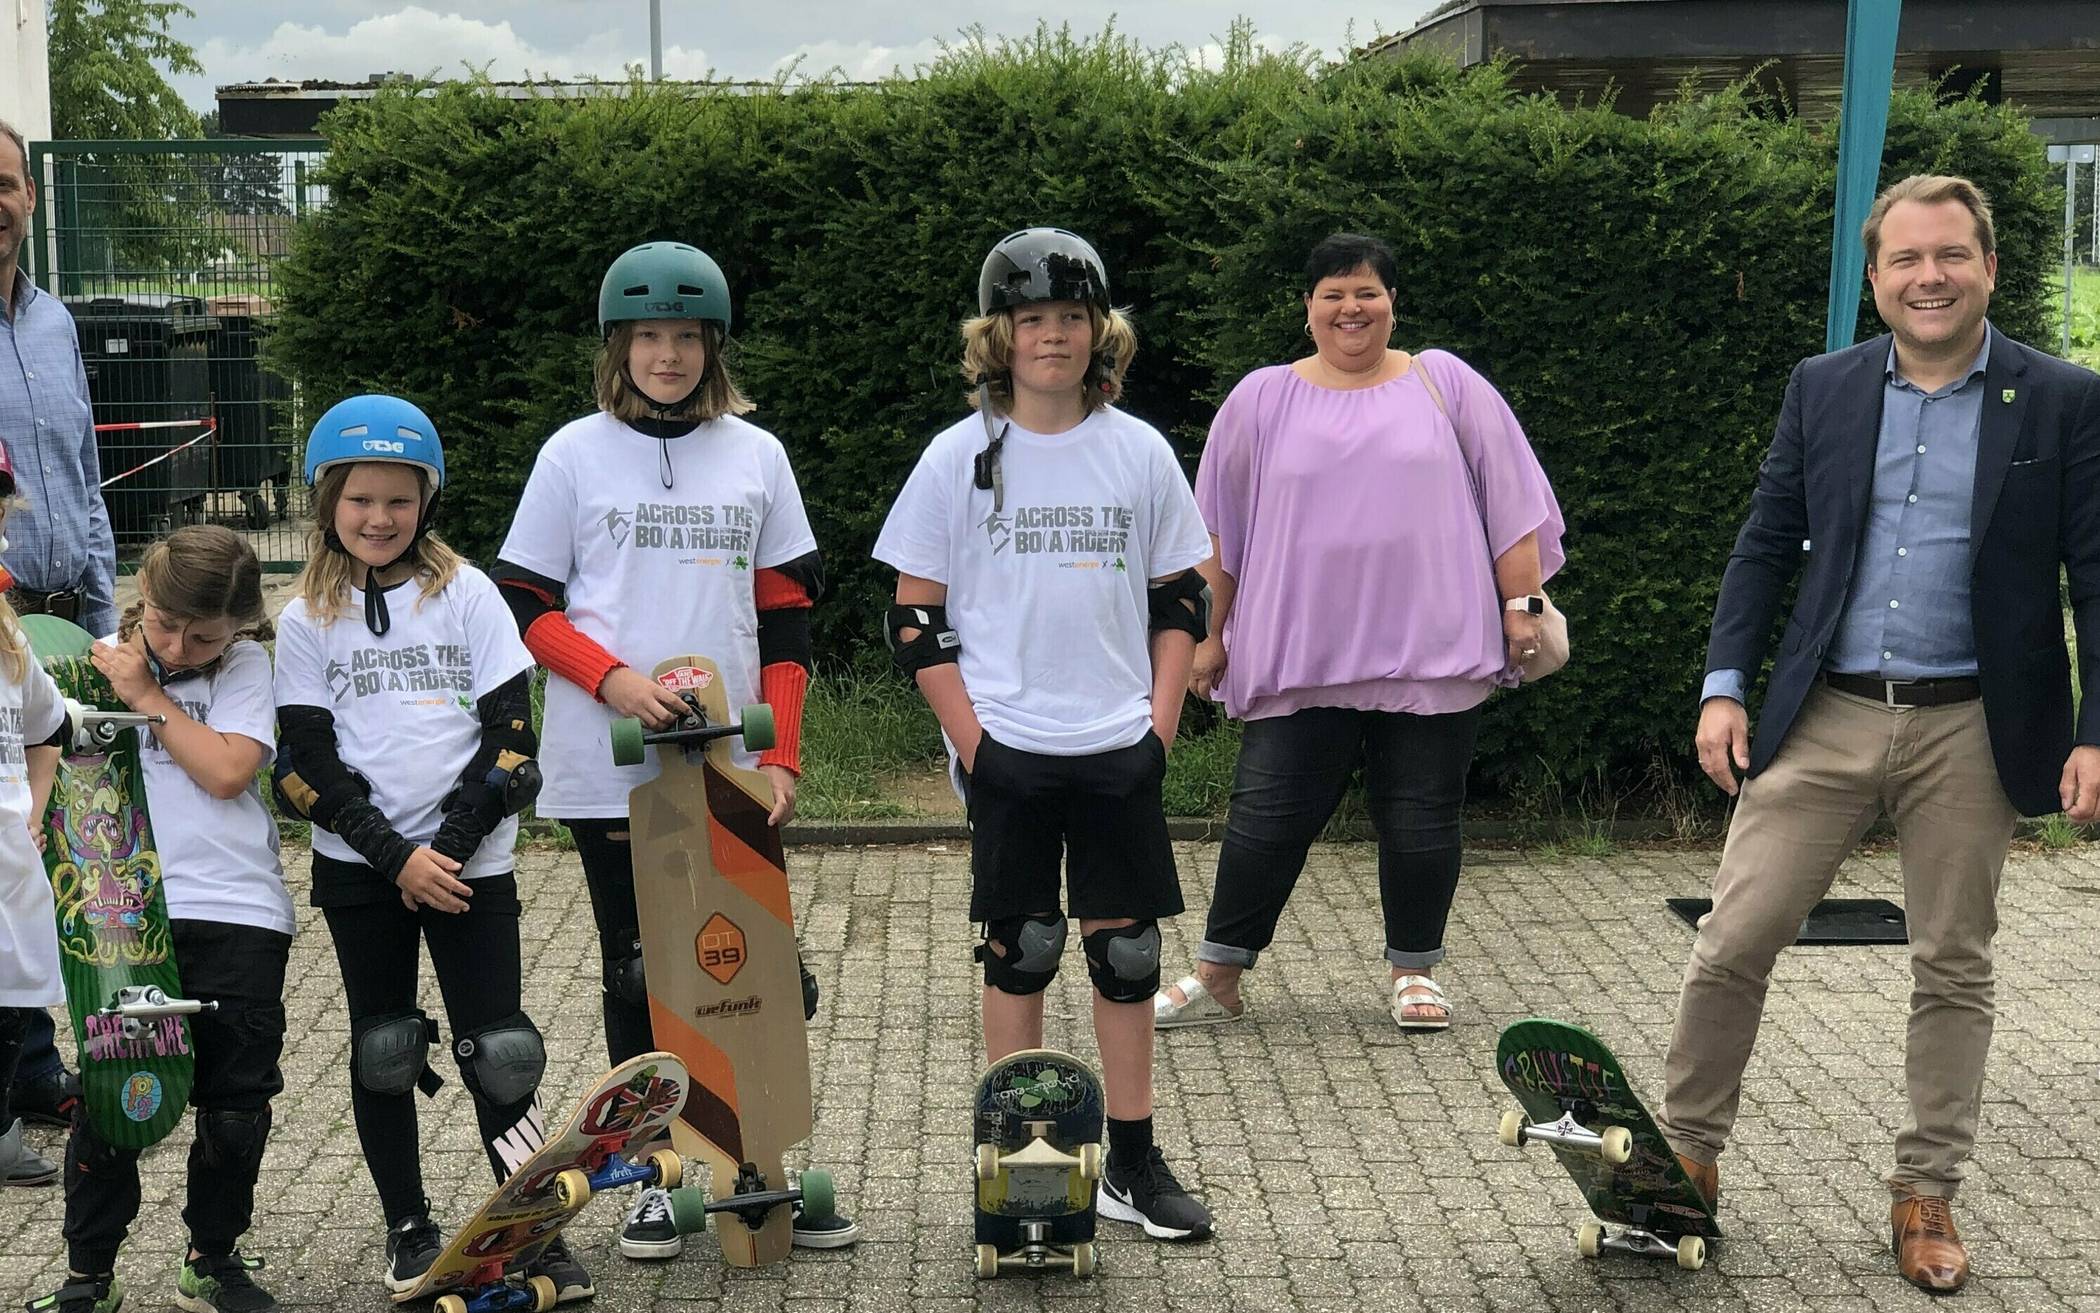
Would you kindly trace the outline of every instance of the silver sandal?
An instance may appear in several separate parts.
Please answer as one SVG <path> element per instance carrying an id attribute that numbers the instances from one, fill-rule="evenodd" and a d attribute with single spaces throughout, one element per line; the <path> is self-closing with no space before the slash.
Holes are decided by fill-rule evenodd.
<path id="1" fill-rule="evenodd" d="M 1216 1000 L 1198 978 L 1192 975 L 1183 978 L 1176 983 L 1183 993 L 1186 1001 L 1177 1005 L 1165 989 L 1155 994 L 1155 1029 L 1164 1029 L 1223 1024 L 1242 1020 L 1245 1014 L 1244 999 L 1239 1010 L 1230 1010 Z"/>
<path id="2" fill-rule="evenodd" d="M 1396 1024 L 1403 1030 L 1445 1030 L 1451 1026 L 1452 1010 L 1448 997 L 1440 985 L 1431 977 L 1419 975 L 1404 975 L 1393 982 L 1390 1012 Z M 1441 1008 L 1445 1014 L 1441 1017 L 1407 1015 L 1409 1008 Z"/>

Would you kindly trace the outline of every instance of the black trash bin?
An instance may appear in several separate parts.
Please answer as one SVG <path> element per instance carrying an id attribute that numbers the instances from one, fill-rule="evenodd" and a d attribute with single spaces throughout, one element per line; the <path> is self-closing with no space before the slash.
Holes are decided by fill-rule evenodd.
<path id="1" fill-rule="evenodd" d="M 179 524 L 200 521 L 213 486 L 213 441 L 208 432 L 211 415 L 210 351 L 217 329 L 200 298 L 159 293 L 67 299 L 75 320 L 96 424 L 105 500 L 120 548 L 140 545 Z"/>
<path id="2" fill-rule="evenodd" d="M 219 327 L 211 353 L 210 382 L 219 423 L 217 485 L 221 491 L 239 493 L 249 529 L 265 529 L 288 509 L 292 388 L 286 379 L 264 368 L 258 356 L 271 328 L 274 308 L 268 299 L 253 295 L 230 295 L 211 298 L 205 305 Z"/>

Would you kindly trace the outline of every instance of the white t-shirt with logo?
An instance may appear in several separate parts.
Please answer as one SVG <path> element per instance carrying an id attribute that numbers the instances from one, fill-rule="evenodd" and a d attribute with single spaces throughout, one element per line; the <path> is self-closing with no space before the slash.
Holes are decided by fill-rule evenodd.
<path id="1" fill-rule="evenodd" d="M 668 442 L 643 434 L 600 412 L 566 424 L 542 446 L 499 558 L 566 586 L 568 621 L 626 665 L 646 676 L 665 658 L 689 654 L 709 657 L 720 666 L 731 714 L 760 698 L 753 574 L 816 551 L 816 544 L 785 449 L 772 434 L 737 417 L 720 417 Z M 614 767 L 608 728 L 617 715 L 590 692 L 556 675 L 547 681 L 541 760 L 545 781 L 537 806 L 541 814 L 559 818 L 616 818 L 628 816 L 630 790 L 658 774 L 653 747 L 643 765 Z M 732 740 L 738 764 L 755 767 L 757 758 Z M 668 489 L 662 461 L 671 460 Z"/>
<path id="2" fill-rule="evenodd" d="M 43 743 L 57 730 L 64 715 L 62 698 L 54 682 L 31 655 L 25 679 L 19 682 L 0 676 L 0 1007 L 45 1007 L 64 1003 L 52 890 L 31 834 L 31 794 L 24 746 Z M 15 641 L 27 651 L 26 638 L 9 622 Z"/>
<path id="3" fill-rule="evenodd" d="M 340 759 L 371 782 L 371 799 L 398 834 L 426 847 L 441 827 L 443 803 L 482 744 L 478 700 L 535 665 L 496 586 L 479 570 L 465 566 L 437 596 L 423 600 L 417 579 L 387 589 L 390 629 L 384 637 L 372 635 L 364 620 L 364 591 L 354 588 L 334 623 L 320 625 L 310 615 L 302 598 L 288 603 L 278 621 L 276 705 L 305 705 L 331 711 Z M 511 816 L 490 832 L 460 873 L 465 880 L 511 872 L 518 822 Z M 314 827 L 314 851 L 341 861 L 363 865 L 363 858 L 334 833 Z"/>
<path id="4" fill-rule="evenodd" d="M 974 459 L 988 444 L 983 420 L 974 413 L 935 436 L 893 506 L 872 553 L 899 571 L 946 585 L 946 613 L 960 640 L 960 673 L 985 731 L 1001 744 L 1047 755 L 1087 755 L 1131 746 L 1150 728 L 1149 581 L 1190 569 L 1209 557 L 1209 538 L 1190 487 L 1166 438 L 1144 422 L 1109 406 L 1063 434 L 1042 435 L 1009 425 L 1001 455 L 1005 494 L 1003 510 L 994 511 L 992 491 L 974 486 Z"/>

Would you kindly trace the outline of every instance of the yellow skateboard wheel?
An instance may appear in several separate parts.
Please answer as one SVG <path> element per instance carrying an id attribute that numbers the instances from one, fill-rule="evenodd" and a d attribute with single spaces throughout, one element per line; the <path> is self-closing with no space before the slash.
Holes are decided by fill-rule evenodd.
<path id="1" fill-rule="evenodd" d="M 588 1175 L 579 1169 L 572 1168 L 560 1172 L 555 1179 L 555 1192 L 557 1201 L 564 1209 L 581 1209 L 591 1197 L 592 1191 Z"/>
<path id="2" fill-rule="evenodd" d="M 979 1279 L 990 1279 L 997 1276 L 999 1267 L 999 1255 L 995 1246 L 988 1244 L 978 1244 L 975 1249 L 975 1266 L 976 1274 Z"/>
<path id="3" fill-rule="evenodd" d="M 999 1156 L 998 1147 L 993 1144 L 979 1144 L 976 1148 L 976 1176 L 981 1181 L 990 1181 L 997 1177 L 999 1169 Z"/>
<path id="4" fill-rule="evenodd" d="M 527 1288 L 533 1299 L 532 1307 L 535 1313 L 546 1313 L 556 1307 L 559 1291 L 552 1279 L 543 1275 L 531 1277 L 527 1284 Z"/>
<path id="5" fill-rule="evenodd" d="M 1092 1276 L 1097 1269 L 1097 1258 L 1094 1242 L 1084 1241 L 1074 1245 L 1072 1251 L 1072 1271 L 1076 1277 L 1084 1278 Z"/>
<path id="6" fill-rule="evenodd" d="M 666 1149 L 657 1151 L 650 1156 L 649 1162 L 657 1174 L 653 1186 L 667 1190 L 673 1189 L 681 1185 L 683 1165 L 682 1158 L 673 1150 Z"/>

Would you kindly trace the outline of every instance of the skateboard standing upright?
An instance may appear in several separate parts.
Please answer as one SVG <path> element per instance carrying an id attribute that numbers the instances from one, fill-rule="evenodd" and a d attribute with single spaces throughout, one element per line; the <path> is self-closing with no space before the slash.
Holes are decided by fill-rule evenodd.
<path id="1" fill-rule="evenodd" d="M 1591 1258 L 1608 1249 L 1654 1257 L 1674 1257 L 1680 1267 L 1695 1271 L 1704 1265 L 1708 1241 L 1721 1235 L 1711 1205 L 1691 1182 L 1610 1050 L 1586 1029 L 1568 1023 L 1537 1018 L 1514 1022 L 1502 1030 L 1496 1053 L 1497 1072 L 1523 1108 L 1505 1113 L 1499 1135 L 1505 1145 L 1545 1142 L 1581 1190 L 1597 1221 L 1586 1223 L 1578 1231 L 1578 1252 Z"/>
<path id="2" fill-rule="evenodd" d="M 126 711 L 87 654 L 94 639 L 75 624 L 53 617 L 32 614 L 21 621 L 32 648 L 69 704 L 70 739 L 63 751 L 43 824 L 45 869 L 53 887 L 61 975 L 73 1024 L 85 1115 L 98 1136 L 114 1148 L 143 1149 L 163 1139 L 186 1112 L 195 1062 L 187 1016 L 217 1007 L 184 998 L 176 965 L 160 865 L 149 823 L 136 728 L 160 719 Z"/>
<path id="3" fill-rule="evenodd" d="M 985 1279 L 1010 1271 L 1039 1271 L 1068 1266 L 1074 1274 L 1085 1278 L 1095 1272 L 1096 1186 L 1102 1175 L 1103 1092 L 1101 1084 L 1086 1064 L 1062 1052 L 1031 1048 L 993 1062 L 978 1083 L 974 1121 L 976 1194 L 975 1203 L 976 1274 Z"/>
<path id="4" fill-rule="evenodd" d="M 682 1233 L 702 1229 L 711 1214 L 726 1263 L 741 1267 L 777 1262 L 791 1251 L 794 1204 L 813 1220 L 831 1216 L 831 1180 L 825 1172 L 801 1172 L 798 1184 L 788 1181 L 782 1155 L 813 1130 L 813 1109 L 799 958 L 779 830 L 768 823 L 773 791 L 764 775 L 733 763 L 729 740 L 740 737 L 747 749 L 759 752 L 773 743 L 772 709 L 762 704 L 745 707 L 741 723 L 731 723 L 719 668 L 707 657 L 673 657 L 655 667 L 655 680 L 683 697 L 690 712 L 666 731 L 646 731 L 637 719 L 614 721 L 610 740 L 616 765 L 640 764 L 655 745 L 662 772 L 631 793 L 630 825 L 636 898 L 652 1027 L 657 1044 L 682 1058 L 693 1077 L 691 1091 L 673 1131 L 674 1145 L 709 1163 L 710 1189 L 672 1191 L 673 1222 Z"/>
<path id="5" fill-rule="evenodd" d="M 672 1054 L 657 1051 L 628 1060 L 601 1076 L 579 1102 L 564 1128 L 548 1139 L 495 1190 L 412 1288 L 391 1296 L 396 1303 L 436 1296 L 436 1313 L 489 1313 L 498 1309 L 552 1309 L 557 1292 L 552 1279 L 539 1275 L 520 1285 L 504 1275 L 532 1261 L 584 1207 L 594 1192 L 639 1181 L 668 1187 L 678 1185 L 682 1165 L 676 1153 L 664 1149 L 635 1162 L 632 1151 L 661 1136 L 685 1097 L 689 1081 L 683 1064 Z"/>

